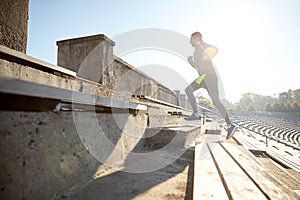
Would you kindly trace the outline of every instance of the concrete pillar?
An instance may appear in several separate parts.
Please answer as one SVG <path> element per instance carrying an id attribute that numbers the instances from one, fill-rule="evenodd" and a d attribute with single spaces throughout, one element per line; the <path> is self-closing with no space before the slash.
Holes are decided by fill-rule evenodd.
<path id="1" fill-rule="evenodd" d="M 174 90 L 174 91 L 176 95 L 178 99 L 180 95 L 180 90 Z"/>
<path id="2" fill-rule="evenodd" d="M 180 99 L 179 103 L 180 101 L 180 106 L 184 108 L 186 107 L 186 95 L 184 94 L 180 94 Z"/>
<path id="3" fill-rule="evenodd" d="M 28 18 L 28 12 L 29 0 L 1 0 L 0 7 L 0 30 L 1 28 L 0 37 L 0 44 L 21 52 L 26 53 L 27 41 Z"/>
<path id="4" fill-rule="evenodd" d="M 77 76 L 96 82 L 101 84 L 106 85 L 106 77 L 104 73 L 113 63 L 113 46 L 116 44 L 106 36 L 102 34 L 98 34 L 100 35 L 96 35 L 65 40 L 57 42 L 58 52 L 57 65 L 71 70 L 77 72 Z"/>
<path id="5" fill-rule="evenodd" d="M 177 100 L 176 98 L 177 101 L 176 103 L 179 107 L 180 105 L 180 90 L 174 90 Z"/>

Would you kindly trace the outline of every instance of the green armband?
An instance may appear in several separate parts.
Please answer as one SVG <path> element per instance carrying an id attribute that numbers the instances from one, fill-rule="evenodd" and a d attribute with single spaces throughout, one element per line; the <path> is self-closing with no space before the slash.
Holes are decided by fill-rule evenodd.
<path id="1" fill-rule="evenodd" d="M 203 75 L 200 75 L 198 79 L 196 81 L 197 84 L 201 84 L 201 83 L 204 79 L 206 76 L 206 74 L 201 74 Z"/>

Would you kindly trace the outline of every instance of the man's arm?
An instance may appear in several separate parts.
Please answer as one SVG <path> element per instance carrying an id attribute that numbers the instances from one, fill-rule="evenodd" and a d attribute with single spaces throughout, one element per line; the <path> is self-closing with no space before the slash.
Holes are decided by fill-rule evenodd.
<path id="1" fill-rule="evenodd" d="M 195 64 L 193 58 L 193 56 L 189 56 L 188 59 L 188 61 L 190 64 L 191 65 L 195 68 Z"/>
<path id="2" fill-rule="evenodd" d="M 218 48 L 217 47 L 203 42 L 201 45 L 204 50 L 204 52 L 203 59 L 206 60 L 210 60 L 214 57 L 215 57 L 218 52 Z"/>
<path id="3" fill-rule="evenodd" d="M 198 67 L 196 65 L 194 61 L 193 56 L 189 56 L 188 59 L 188 61 L 190 64 L 191 65 L 195 68 L 199 75 L 201 75 L 201 74 Z"/>

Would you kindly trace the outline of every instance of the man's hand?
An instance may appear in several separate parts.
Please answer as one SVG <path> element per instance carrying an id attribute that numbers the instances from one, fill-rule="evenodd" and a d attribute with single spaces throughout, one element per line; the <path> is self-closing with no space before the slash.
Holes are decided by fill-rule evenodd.
<path id="1" fill-rule="evenodd" d="M 193 56 L 189 56 L 187 60 L 188 60 L 189 63 L 193 66 L 194 66 Z"/>

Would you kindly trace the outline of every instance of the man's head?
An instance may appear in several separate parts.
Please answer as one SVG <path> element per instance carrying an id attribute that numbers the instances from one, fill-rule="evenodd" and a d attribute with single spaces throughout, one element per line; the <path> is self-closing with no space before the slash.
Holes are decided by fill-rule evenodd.
<path id="1" fill-rule="evenodd" d="M 197 46 L 201 41 L 202 43 L 202 34 L 199 32 L 195 32 L 191 35 L 190 42 L 192 46 Z"/>

